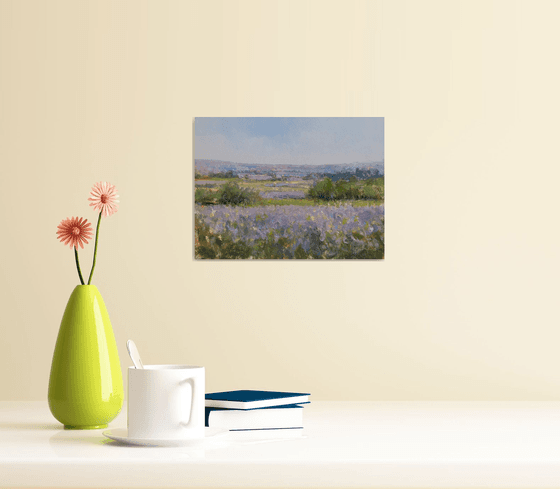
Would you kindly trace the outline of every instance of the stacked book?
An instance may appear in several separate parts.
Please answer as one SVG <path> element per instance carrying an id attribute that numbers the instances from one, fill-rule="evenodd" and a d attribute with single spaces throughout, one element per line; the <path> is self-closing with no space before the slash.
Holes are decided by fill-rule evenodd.
<path id="1" fill-rule="evenodd" d="M 303 404 L 309 404 L 309 393 L 297 393 L 250 390 L 237 390 L 206 394 L 205 400 L 206 426 L 227 429 L 233 431 L 280 430 L 303 430 Z"/>

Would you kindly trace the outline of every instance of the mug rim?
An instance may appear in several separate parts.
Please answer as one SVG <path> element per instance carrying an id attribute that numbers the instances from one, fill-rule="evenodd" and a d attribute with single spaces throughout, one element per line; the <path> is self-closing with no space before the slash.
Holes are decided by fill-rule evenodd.
<path id="1" fill-rule="evenodd" d="M 138 369 L 132 365 L 127 368 L 130 370 L 147 370 L 153 371 L 176 370 L 189 370 L 204 369 L 204 366 L 198 366 L 182 364 L 153 364 L 151 365 L 144 365 L 144 369 Z"/>

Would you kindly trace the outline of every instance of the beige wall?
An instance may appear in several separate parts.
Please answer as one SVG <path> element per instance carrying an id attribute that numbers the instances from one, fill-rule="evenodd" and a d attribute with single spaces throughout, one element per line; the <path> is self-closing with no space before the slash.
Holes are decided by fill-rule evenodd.
<path id="1" fill-rule="evenodd" d="M 193 363 L 207 366 L 207 390 L 246 388 L 309 390 L 316 399 L 560 399 L 559 230 L 559 128 L 558 2 L 398 1 L 22 1 L 0 0 L 0 265 L 1 399 L 45 399 L 53 349 L 64 306 L 77 280 L 71 251 L 55 241 L 55 228 L 61 219 L 75 214 L 96 220 L 86 201 L 91 184 L 101 179 L 117 184 L 121 197 L 121 211 L 103 222 L 95 281 L 103 295 L 112 319 L 124 369 L 129 363 L 124 343 L 133 337 L 147 363 Z M 192 258 L 192 122 L 195 116 L 385 116 L 386 127 L 387 204 L 386 259 L 382 262 L 194 262 Z M 92 246 L 82 256 L 83 267 L 89 269 Z"/>

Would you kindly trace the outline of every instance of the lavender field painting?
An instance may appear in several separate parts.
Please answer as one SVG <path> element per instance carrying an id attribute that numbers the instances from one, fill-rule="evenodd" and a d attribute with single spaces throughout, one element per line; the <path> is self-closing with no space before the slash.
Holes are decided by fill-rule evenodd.
<path id="1" fill-rule="evenodd" d="M 384 122 L 383 118 L 195 118 L 194 162 L 195 166 L 195 259 L 384 259 Z"/>

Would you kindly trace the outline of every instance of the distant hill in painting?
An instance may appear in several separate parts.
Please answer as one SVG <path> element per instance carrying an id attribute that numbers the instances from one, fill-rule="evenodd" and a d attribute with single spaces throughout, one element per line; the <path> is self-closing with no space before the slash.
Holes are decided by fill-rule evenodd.
<path id="1" fill-rule="evenodd" d="M 205 176 L 213 174 L 224 174 L 231 171 L 236 177 L 244 178 L 247 175 L 269 175 L 273 174 L 277 177 L 297 177 L 301 178 L 311 176 L 334 176 L 336 181 L 336 175 L 356 175 L 360 178 L 368 178 L 374 176 L 384 176 L 384 162 L 350 163 L 345 164 L 323 165 L 283 165 L 242 163 L 217 160 L 199 159 L 195 159 L 195 172 L 201 176 Z"/>

